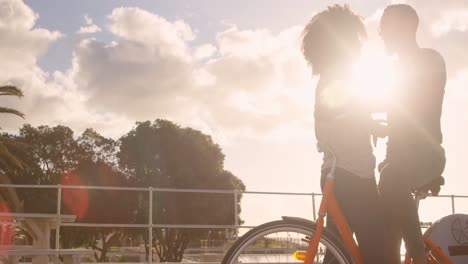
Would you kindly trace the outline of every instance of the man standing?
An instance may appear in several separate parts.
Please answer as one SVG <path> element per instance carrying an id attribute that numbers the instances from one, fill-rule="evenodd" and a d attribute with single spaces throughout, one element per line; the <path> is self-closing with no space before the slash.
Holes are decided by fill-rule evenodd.
<path id="1" fill-rule="evenodd" d="M 445 166 L 445 153 L 442 147 L 442 135 L 440 122 L 446 78 L 445 62 L 440 54 L 432 49 L 420 48 L 416 40 L 416 34 L 419 21 L 417 13 L 411 6 L 403 4 L 389 5 L 384 11 L 380 25 L 382 38 L 389 53 L 397 55 L 401 77 L 401 82 L 398 86 L 395 100 L 391 103 L 387 112 L 388 130 L 388 138 L 386 159 L 379 167 L 381 174 L 379 186 L 387 223 L 386 252 L 388 252 L 388 263 L 401 263 L 400 256 L 401 239 L 403 238 L 410 256 L 415 264 L 427 263 L 417 208 L 411 192 L 416 189 L 427 184 L 441 176 Z"/>

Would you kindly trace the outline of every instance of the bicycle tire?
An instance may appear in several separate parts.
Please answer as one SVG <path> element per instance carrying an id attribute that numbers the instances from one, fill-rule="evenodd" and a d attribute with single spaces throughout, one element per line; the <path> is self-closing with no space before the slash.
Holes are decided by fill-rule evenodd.
<path id="1" fill-rule="evenodd" d="M 244 256 L 251 254 L 247 252 L 247 246 L 256 244 L 255 240 L 277 232 L 297 232 L 305 236 L 311 236 L 315 233 L 316 227 L 315 223 L 301 218 L 283 217 L 283 220 L 269 222 L 256 227 L 250 230 L 236 241 L 230 248 L 225 255 L 221 263 L 223 264 L 227 264 L 250 263 L 247 261 L 240 261 L 239 259 L 243 250 L 246 250 Z M 320 243 L 326 247 L 327 252 L 329 251 L 335 257 L 335 261 L 330 263 L 349 264 L 353 263 L 352 258 L 341 241 L 339 240 L 325 228 L 323 231 L 321 238 Z M 267 264 L 271 262 L 257 260 L 255 263 Z M 287 261 L 281 263 L 293 263 Z M 280 263 L 274 261 L 270 263 Z M 297 263 L 301 263 L 298 260 Z"/>

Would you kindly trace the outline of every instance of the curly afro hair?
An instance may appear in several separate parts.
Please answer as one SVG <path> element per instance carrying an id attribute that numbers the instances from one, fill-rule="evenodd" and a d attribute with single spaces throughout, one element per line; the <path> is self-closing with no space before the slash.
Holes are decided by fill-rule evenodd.
<path id="1" fill-rule="evenodd" d="M 334 5 L 329 7 L 325 10 L 315 15 L 305 27 L 302 34 L 302 52 L 306 60 L 311 67 L 313 74 L 320 75 L 323 71 L 332 66 L 353 59 L 356 55 L 360 54 L 361 44 L 362 39 L 366 37 L 366 31 L 360 17 L 351 11 L 348 5 Z"/>

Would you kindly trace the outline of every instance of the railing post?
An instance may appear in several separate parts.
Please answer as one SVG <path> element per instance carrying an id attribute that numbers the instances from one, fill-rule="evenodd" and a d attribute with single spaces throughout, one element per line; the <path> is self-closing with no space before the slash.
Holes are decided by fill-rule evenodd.
<path id="1" fill-rule="evenodd" d="M 316 218 L 316 210 L 315 197 L 315 193 L 312 193 L 312 201 L 313 215 L 313 219 L 314 221 L 318 220 Z"/>
<path id="2" fill-rule="evenodd" d="M 61 207 L 62 189 L 62 185 L 60 184 L 58 184 L 57 193 L 57 210 L 56 229 L 55 248 L 58 249 L 59 249 L 60 245 L 60 240 L 59 242 L 60 236 L 61 218 L 60 219 L 61 211 Z"/>
<path id="3" fill-rule="evenodd" d="M 455 200 L 454 197 L 455 199 L 454 195 L 451 195 L 452 209 L 452 214 L 455 214 Z"/>
<path id="4" fill-rule="evenodd" d="M 317 219 L 316 208 L 315 193 L 312 193 L 312 202 L 313 216 L 313 220 L 316 221 Z M 316 263 L 319 263 L 320 257 L 318 253 L 316 256 Z"/>
<path id="5" fill-rule="evenodd" d="M 149 229 L 149 246 L 148 244 L 149 250 L 149 260 L 148 260 L 150 264 L 152 263 L 153 254 L 152 249 L 152 244 L 153 236 L 152 232 L 153 228 L 153 187 L 149 187 Z"/>
<path id="6" fill-rule="evenodd" d="M 237 190 L 234 190 L 234 194 L 233 192 L 234 198 L 234 222 L 235 228 L 234 232 L 235 238 L 236 240 L 238 237 L 238 214 L 237 201 L 238 195 Z"/>

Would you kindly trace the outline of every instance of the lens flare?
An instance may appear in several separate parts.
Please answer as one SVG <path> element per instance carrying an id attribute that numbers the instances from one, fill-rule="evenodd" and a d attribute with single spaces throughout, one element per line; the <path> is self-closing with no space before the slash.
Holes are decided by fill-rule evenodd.
<path id="1" fill-rule="evenodd" d="M 365 104 L 387 104 L 391 98 L 395 96 L 395 88 L 397 87 L 399 78 L 395 67 L 394 58 L 387 56 L 383 51 L 375 50 L 365 50 L 364 54 L 358 62 L 354 65 L 353 74 L 353 90 L 355 95 Z"/>
<path id="2" fill-rule="evenodd" d="M 0 213 L 4 214 L 6 216 L 0 216 L 0 246 L 1 248 L 5 248 L 7 250 L 11 247 L 13 235 L 14 234 L 13 229 L 13 225 L 10 223 L 13 223 L 13 217 L 9 215 L 11 211 L 6 203 L 2 201 L 0 201 Z M 3 256 L 2 253 L 0 251 L 0 256 L 4 257 Z"/>
<path id="3" fill-rule="evenodd" d="M 89 196 L 87 190 L 85 189 L 63 188 L 63 201 L 66 207 L 72 214 L 76 215 L 77 219 L 81 220 L 86 216 L 89 208 Z M 67 173 L 62 176 L 61 181 L 62 185 L 77 185 L 81 186 L 85 185 L 77 173 Z"/>

